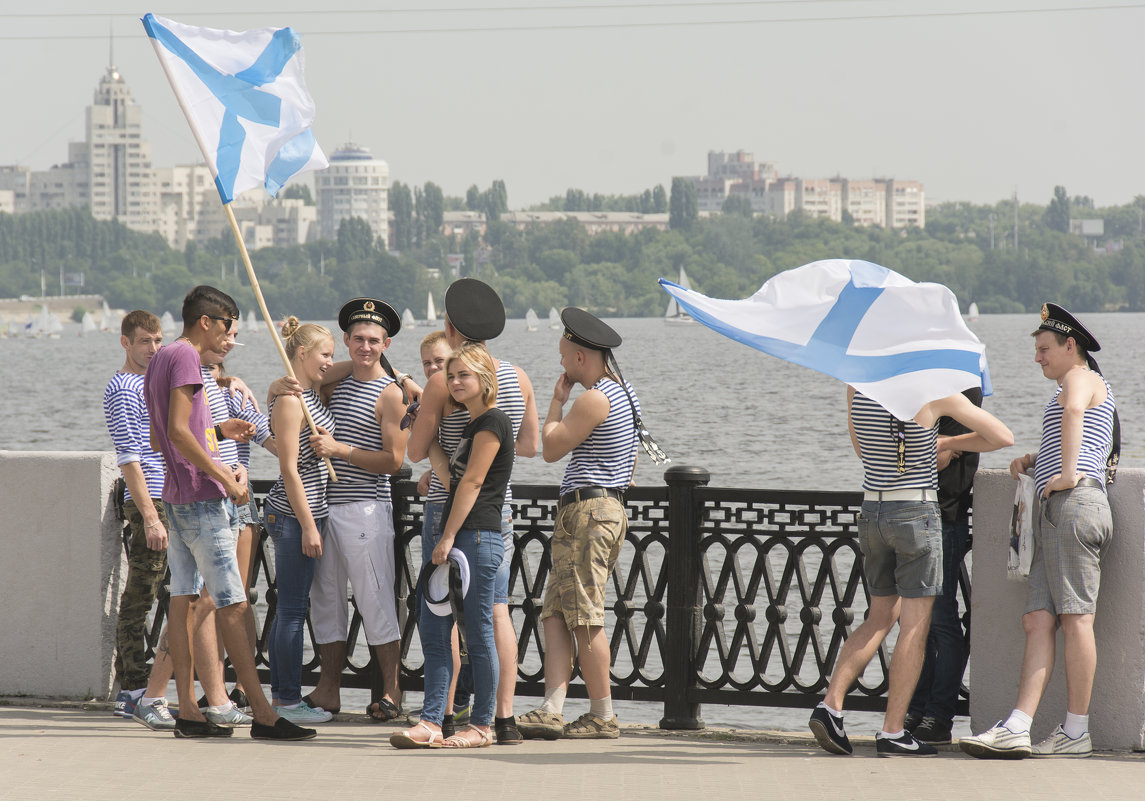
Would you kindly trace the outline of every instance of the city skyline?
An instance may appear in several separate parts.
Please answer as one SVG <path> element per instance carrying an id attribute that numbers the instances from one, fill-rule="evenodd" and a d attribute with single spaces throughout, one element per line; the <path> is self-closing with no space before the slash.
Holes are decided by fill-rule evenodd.
<path id="1" fill-rule="evenodd" d="M 1075 0 L 1044 0 L 1036 6 L 1008 0 L 971 9 L 964 3 L 906 3 L 899 0 L 831 0 L 787 2 L 592 4 L 501 12 L 481 3 L 455 0 L 453 10 L 417 11 L 389 2 L 381 13 L 351 12 L 357 0 L 318 14 L 296 2 L 252 0 L 250 13 L 161 11 L 187 24 L 234 28 L 292 25 L 303 36 L 308 84 L 319 108 L 315 131 L 327 155 L 352 139 L 389 164 L 391 179 L 414 185 L 433 180 L 449 195 L 463 196 L 467 187 L 505 180 L 511 208 L 525 208 L 573 187 L 604 194 L 633 194 L 677 176 L 701 174 L 709 150 L 747 150 L 787 174 L 819 178 L 893 176 L 921 181 L 931 201 L 998 202 L 1017 190 L 1022 201 L 1046 204 L 1057 183 L 1104 206 L 1126 203 L 1145 191 L 1140 152 L 1145 119 L 1132 90 L 1145 61 L 1133 34 L 1145 20 L 1145 3 L 1083 12 Z M 76 0 L 59 0 L 39 14 L 0 13 L 5 22 L 0 61 L 10 77 L 4 95 L 20 124 L 0 127 L 0 162 L 41 170 L 67 161 L 68 143 L 83 139 L 83 115 L 109 59 L 107 28 L 113 32 L 114 59 L 142 110 L 154 167 L 198 162 L 199 154 L 135 13 L 114 3 L 97 16 Z"/>

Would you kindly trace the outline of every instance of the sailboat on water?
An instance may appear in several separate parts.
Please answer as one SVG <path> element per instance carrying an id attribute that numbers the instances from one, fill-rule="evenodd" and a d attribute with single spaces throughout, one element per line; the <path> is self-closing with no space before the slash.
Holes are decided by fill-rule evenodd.
<path id="1" fill-rule="evenodd" d="M 530 307 L 525 314 L 526 330 L 529 332 L 535 332 L 539 330 L 539 320 L 535 311 Z"/>
<path id="2" fill-rule="evenodd" d="M 968 321 L 977 321 L 979 318 L 979 310 L 976 302 L 971 302 L 971 303 L 968 309 Z"/>
<path id="3" fill-rule="evenodd" d="M 401 321 L 402 327 L 407 328 L 416 325 L 416 320 L 412 311 L 408 307 L 403 310 L 401 317 Z"/>
<path id="4" fill-rule="evenodd" d="M 665 311 L 664 320 L 667 323 L 693 323 L 694 321 L 679 305 L 674 297 L 672 297 Z M 682 287 L 691 291 L 692 287 L 690 281 L 682 266 L 679 272 L 679 279 L 677 283 Z"/>
<path id="5" fill-rule="evenodd" d="M 102 304 L 102 316 L 100 326 L 100 331 L 113 331 L 112 327 L 114 322 L 112 313 L 106 300 L 104 300 Z"/>
<path id="6" fill-rule="evenodd" d="M 246 320 L 246 329 L 251 332 L 256 331 L 259 327 L 259 320 L 253 309 L 248 311 L 248 314 Z"/>
<path id="7" fill-rule="evenodd" d="M 161 329 L 164 334 L 174 334 L 176 330 L 176 326 L 173 316 L 169 311 L 165 311 L 160 318 L 161 322 Z"/>
<path id="8" fill-rule="evenodd" d="M 548 320 L 550 329 L 559 330 L 564 327 L 559 314 L 555 307 L 550 307 L 548 315 Z"/>
<path id="9" fill-rule="evenodd" d="M 432 326 L 437 325 L 437 316 L 432 292 L 428 293 L 426 318 L 421 325 Z"/>
<path id="10" fill-rule="evenodd" d="M 96 324 L 93 317 L 89 311 L 84 313 L 81 323 L 81 336 L 86 336 L 90 334 L 97 333 L 99 329 Z"/>

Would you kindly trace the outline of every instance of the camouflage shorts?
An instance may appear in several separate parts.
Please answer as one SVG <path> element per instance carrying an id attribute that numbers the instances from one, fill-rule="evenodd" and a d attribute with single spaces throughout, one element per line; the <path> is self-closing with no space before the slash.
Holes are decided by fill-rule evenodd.
<path id="1" fill-rule="evenodd" d="M 545 592 L 542 619 L 562 614 L 570 630 L 583 626 L 604 626 L 606 584 L 619 556 L 628 526 L 628 521 L 622 503 L 615 498 L 603 497 L 568 504 L 558 511 L 551 543 L 552 568 Z"/>
<path id="2" fill-rule="evenodd" d="M 117 647 L 115 666 L 122 689 L 132 690 L 146 686 L 150 670 L 146 657 L 145 634 L 147 619 L 167 570 L 166 551 L 152 551 L 147 546 L 143 518 L 134 501 L 128 500 L 124 505 L 125 515 L 131 530 L 131 537 L 128 547 L 128 573 L 119 607 L 117 625 Z M 156 498 L 154 502 L 160 519 L 166 525 L 163 504 Z"/>

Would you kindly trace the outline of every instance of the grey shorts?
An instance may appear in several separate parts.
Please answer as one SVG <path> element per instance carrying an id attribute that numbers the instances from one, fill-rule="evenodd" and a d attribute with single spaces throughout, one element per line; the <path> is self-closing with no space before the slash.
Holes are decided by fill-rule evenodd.
<path id="1" fill-rule="evenodd" d="M 1111 512 L 1105 492 L 1095 487 L 1079 487 L 1053 493 L 1048 500 L 1039 502 L 1039 511 L 1034 528 L 1034 551 L 1029 577 L 1026 613 L 1045 609 L 1053 614 L 1091 614 L 1095 613 L 1100 581 L 1100 559 L 1112 538 L 1113 530 Z"/>
<path id="2" fill-rule="evenodd" d="M 940 595 L 942 588 L 942 526 L 937 503 L 920 501 L 864 501 L 858 520 L 859 541 L 864 559 L 864 569 L 868 590 L 872 596 L 899 596 L 905 598 L 917 598 Z"/>

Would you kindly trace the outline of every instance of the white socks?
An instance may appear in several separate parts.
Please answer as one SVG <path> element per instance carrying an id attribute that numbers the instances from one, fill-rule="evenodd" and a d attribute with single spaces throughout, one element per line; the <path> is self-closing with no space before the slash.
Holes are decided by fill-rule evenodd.
<path id="1" fill-rule="evenodd" d="M 600 699 L 590 700 L 590 714 L 601 718 L 606 721 L 611 719 L 614 715 L 612 704 L 611 695 Z"/>
<path id="2" fill-rule="evenodd" d="M 152 698 L 141 695 L 137 703 L 140 707 L 148 707 L 153 705 L 157 701 L 161 700 L 165 702 L 166 700 L 165 696 L 163 696 Z"/>
<path id="3" fill-rule="evenodd" d="M 1088 731 L 1089 715 L 1075 715 L 1067 711 L 1062 728 L 1065 734 L 1072 739 L 1078 739 Z"/>
<path id="4" fill-rule="evenodd" d="M 214 713 L 219 714 L 225 713 L 229 711 L 234 704 L 229 700 L 226 704 L 219 706 L 211 705 L 208 707 L 210 711 Z"/>
<path id="5" fill-rule="evenodd" d="M 840 710 L 836 710 L 830 707 L 824 702 L 821 702 L 817 705 L 827 710 L 833 717 L 841 719 L 843 718 L 843 712 Z"/>
<path id="6" fill-rule="evenodd" d="M 562 687 L 557 687 L 547 693 L 543 702 L 539 709 L 550 714 L 562 715 L 567 689 Z"/>
<path id="7" fill-rule="evenodd" d="M 1002 725 L 1011 732 L 1016 734 L 1029 733 L 1032 721 L 1030 716 L 1018 709 L 1014 709 L 1011 713 L 1009 717 Z"/>

